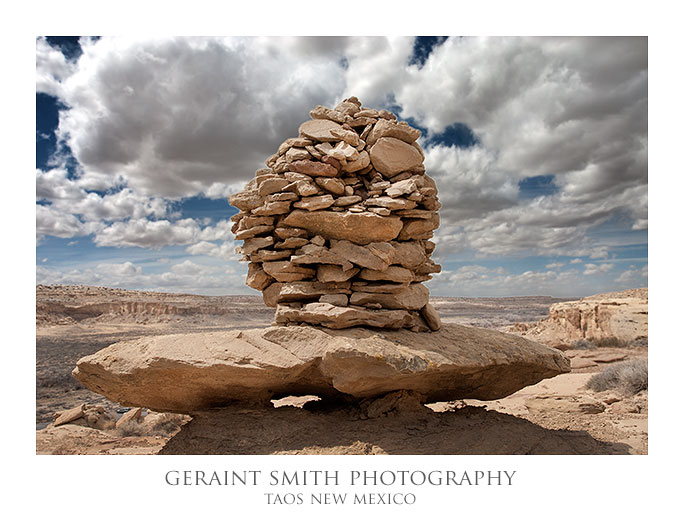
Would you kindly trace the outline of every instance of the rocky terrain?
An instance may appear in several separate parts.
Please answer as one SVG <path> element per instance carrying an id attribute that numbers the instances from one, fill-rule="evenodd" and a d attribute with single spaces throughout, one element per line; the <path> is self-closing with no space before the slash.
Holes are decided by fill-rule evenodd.
<path id="1" fill-rule="evenodd" d="M 595 295 L 572 301 L 557 303 L 551 306 L 547 318 L 533 324 L 518 324 L 512 327 L 511 331 L 552 346 L 570 347 L 582 340 L 590 342 L 599 342 L 606 339 L 617 345 L 646 343 L 648 335 L 648 290 L 644 288 Z"/>
<path id="2" fill-rule="evenodd" d="M 340 406 L 328 411 L 315 397 L 290 397 L 274 402 L 276 416 L 266 415 L 263 409 L 224 410 L 220 416 L 243 416 L 242 428 L 222 447 L 216 440 L 213 444 L 216 452 L 297 453 L 523 453 L 633 453 L 646 454 L 648 405 L 646 391 L 634 395 L 616 391 L 595 392 L 584 387 L 587 380 L 614 364 L 648 357 L 646 344 L 620 347 L 582 346 L 564 351 L 571 361 L 572 372 L 544 380 L 501 399 L 489 401 L 470 400 L 429 404 L 430 410 L 395 408 L 369 419 L 366 407 Z M 70 375 L 78 360 L 114 343 L 150 335 L 223 332 L 236 328 L 269 326 L 274 313 L 262 303 L 261 296 L 213 297 L 157 293 L 79 286 L 37 286 L 37 308 L 45 313 L 37 319 L 37 429 L 37 453 L 156 454 L 169 442 L 168 452 L 192 452 L 195 429 L 189 424 L 190 433 L 179 436 L 180 421 L 169 423 L 164 432 L 151 432 L 146 424 L 125 432 L 72 424 L 43 428 L 54 421 L 53 415 L 86 404 L 101 406 L 114 422 L 121 416 L 122 405 L 84 387 Z M 445 322 L 509 330 L 516 323 L 535 323 L 547 317 L 550 306 L 569 299 L 542 297 L 488 298 L 457 298 L 435 297 L 430 298 Z M 170 314 L 150 314 L 142 308 L 132 313 L 124 306 L 99 316 L 60 319 L 51 312 L 87 304 L 136 302 L 173 303 L 180 309 L 223 303 L 225 308 L 212 309 L 216 314 Z M 283 418 L 286 411 L 297 412 L 297 430 Z M 254 423 L 262 423 L 264 439 L 254 442 Z M 205 418 L 218 426 L 204 433 L 217 435 L 221 420 Z M 311 434 L 328 434 L 323 440 L 313 441 Z M 251 325 L 247 316 L 257 318 Z M 548 396 L 562 397 L 553 401 Z M 359 424 L 371 420 L 371 425 Z"/>

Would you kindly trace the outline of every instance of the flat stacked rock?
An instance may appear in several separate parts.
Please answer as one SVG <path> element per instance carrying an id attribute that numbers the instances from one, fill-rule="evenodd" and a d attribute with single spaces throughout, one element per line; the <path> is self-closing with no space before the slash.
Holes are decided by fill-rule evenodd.
<path id="1" fill-rule="evenodd" d="M 441 322 L 438 314 L 428 302 L 430 292 L 422 283 L 442 269 L 430 259 L 436 244 L 429 240 L 439 225 L 437 189 L 434 181 L 425 173 L 423 152 L 416 141 L 420 133 L 388 111 L 364 108 L 356 97 L 350 97 L 332 109 L 318 106 L 309 113 L 312 119 L 300 125 L 298 137 L 285 140 L 274 155 L 266 160 L 267 168 L 259 169 L 243 191 L 230 197 L 229 203 L 241 211 L 232 217 L 235 238 L 244 242 L 238 251 L 249 264 L 246 285 L 263 292 L 266 305 L 276 308 L 276 322 L 283 324 L 307 323 L 337 329 L 360 326 L 418 331 L 439 330 Z"/>

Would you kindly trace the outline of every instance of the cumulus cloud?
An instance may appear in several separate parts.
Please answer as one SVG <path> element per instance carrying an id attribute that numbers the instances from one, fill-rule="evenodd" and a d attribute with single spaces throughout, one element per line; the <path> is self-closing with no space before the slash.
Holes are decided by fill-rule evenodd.
<path id="1" fill-rule="evenodd" d="M 648 277 L 648 265 L 645 265 L 639 268 L 632 264 L 629 269 L 622 272 L 615 280 L 618 283 L 631 287 L 646 286 Z"/>
<path id="2" fill-rule="evenodd" d="M 601 264 L 594 264 L 585 264 L 585 269 L 582 275 L 592 275 L 604 273 L 608 272 L 614 268 L 614 264 L 609 263 Z"/>
<path id="3" fill-rule="evenodd" d="M 343 56 L 345 38 L 325 40 L 282 38 L 172 38 L 158 39 L 104 38 L 87 42 L 72 74 L 59 82 L 60 99 L 70 108 L 61 112 L 58 136 L 68 145 L 85 172 L 103 176 L 121 175 L 131 187 L 144 194 L 173 197 L 194 195 L 208 189 L 216 194 L 218 185 L 248 179 L 285 137 L 297 135 L 297 126 L 317 103 L 333 103 L 343 93 L 345 72 L 338 62 Z"/>
<path id="4" fill-rule="evenodd" d="M 429 132 L 421 138 L 427 170 L 436 180 L 443 205 L 436 255 L 442 258 L 467 250 L 476 257 L 536 255 L 581 257 L 607 260 L 611 246 L 593 233 L 593 229 L 619 215 L 631 219 L 626 229 L 647 229 L 647 38 L 450 38 L 434 49 L 423 65 L 411 64 L 414 40 L 406 37 L 164 38 L 106 38 L 82 41 L 83 55 L 71 62 L 42 38 L 37 41 L 37 90 L 57 96 L 63 104 L 57 136 L 63 149 L 73 152 L 78 168 L 70 175 L 64 166 L 37 172 L 37 234 L 67 237 L 93 234 L 96 245 L 154 247 L 184 244 L 189 255 L 235 260 L 229 222 L 212 223 L 171 213 L 171 200 L 196 195 L 221 199 L 238 190 L 285 137 L 297 135 L 297 127 L 316 104 L 332 106 L 344 96 L 356 95 L 368 106 L 394 106 L 403 118 L 412 118 Z M 564 285 L 570 271 L 554 272 L 562 266 L 549 264 L 546 271 L 527 276 L 473 272 L 504 284 L 532 279 Z M 478 144 L 465 149 L 434 139 L 455 122 L 467 125 L 478 139 Z M 522 199 L 518 184 L 527 177 L 553 174 L 556 193 Z M 585 264 L 583 275 L 608 274 L 607 263 Z M 451 276 L 466 279 L 464 271 Z"/>

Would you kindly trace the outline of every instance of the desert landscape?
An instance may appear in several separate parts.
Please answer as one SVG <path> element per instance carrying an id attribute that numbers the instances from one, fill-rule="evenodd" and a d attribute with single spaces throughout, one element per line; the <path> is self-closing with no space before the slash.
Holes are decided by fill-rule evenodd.
<path id="1" fill-rule="evenodd" d="M 115 402 L 82 386 L 71 374 L 78 360 L 112 344 L 153 335 L 177 334 L 203 336 L 272 325 L 273 313 L 258 296 L 204 296 L 135 291 L 84 286 L 37 285 L 36 292 L 36 449 L 39 454 L 424 454 L 647 454 L 647 289 L 640 289 L 585 298 L 518 297 L 506 298 L 430 297 L 447 330 L 460 325 L 481 327 L 534 340 L 559 349 L 570 359 L 571 371 L 537 382 L 501 399 L 441 401 L 423 404 L 416 395 L 400 391 L 357 403 L 320 399 L 310 393 L 272 400 L 273 409 L 240 405 L 190 415 L 152 411 Z"/>

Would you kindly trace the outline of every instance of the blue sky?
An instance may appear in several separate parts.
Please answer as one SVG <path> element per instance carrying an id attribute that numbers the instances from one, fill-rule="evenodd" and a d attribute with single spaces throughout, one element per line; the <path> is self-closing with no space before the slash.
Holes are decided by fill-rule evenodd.
<path id="1" fill-rule="evenodd" d="M 285 138 L 296 135 L 298 126 L 316 104 L 332 106 L 346 96 L 356 95 L 367 107 L 388 108 L 421 131 L 428 173 L 435 178 L 443 206 L 435 256 L 444 271 L 428 283 L 433 295 L 472 296 L 548 295 L 575 296 L 647 286 L 647 45 L 646 38 L 498 38 L 414 37 L 162 38 L 37 38 L 36 103 L 36 275 L 38 283 L 86 284 L 214 295 L 253 293 L 244 283 L 247 266 L 237 261 L 229 217 L 237 211 L 227 204 L 228 195 L 239 190 Z"/>

